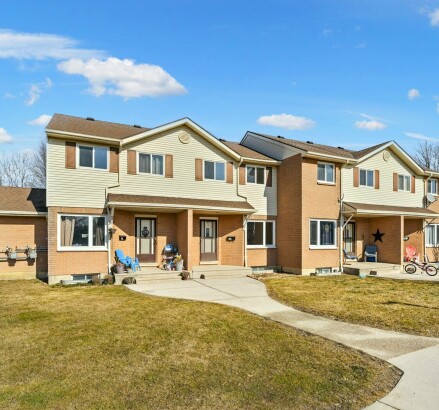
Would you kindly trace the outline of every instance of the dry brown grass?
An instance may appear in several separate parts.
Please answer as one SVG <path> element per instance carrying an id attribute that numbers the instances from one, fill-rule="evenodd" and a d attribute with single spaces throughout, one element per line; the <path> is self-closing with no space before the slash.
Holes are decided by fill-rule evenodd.
<path id="1" fill-rule="evenodd" d="M 122 287 L 49 287 L 39 282 L 0 282 L 0 409 L 171 409 L 265 409 L 306 409 L 361 408 L 386 394 L 398 380 L 399 372 L 387 364 L 323 339 L 305 334 L 233 308 L 212 304 L 151 297 L 133 293 Z"/>
<path id="2" fill-rule="evenodd" d="M 374 278 L 368 277 L 364 279 L 354 276 L 347 275 L 323 277 L 299 277 L 290 275 L 271 276 L 263 279 L 271 296 L 276 299 L 288 305 L 304 311 L 349 322 L 385 329 L 395 330 L 413 334 L 435 337 L 439 337 L 439 283 Z"/>

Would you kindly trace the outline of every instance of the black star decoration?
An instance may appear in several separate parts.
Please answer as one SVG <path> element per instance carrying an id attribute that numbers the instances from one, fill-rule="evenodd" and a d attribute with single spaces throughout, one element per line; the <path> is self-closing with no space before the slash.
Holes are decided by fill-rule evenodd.
<path id="1" fill-rule="evenodd" d="M 380 233 L 379 229 L 377 229 L 377 232 L 371 235 L 375 237 L 374 242 L 380 241 L 383 242 L 382 239 L 382 237 L 386 234 L 384 233 Z"/>

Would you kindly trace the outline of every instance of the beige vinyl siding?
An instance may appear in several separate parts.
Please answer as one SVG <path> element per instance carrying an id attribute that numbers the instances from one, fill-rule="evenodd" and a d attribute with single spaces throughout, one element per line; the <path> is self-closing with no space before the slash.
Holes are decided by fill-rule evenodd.
<path id="1" fill-rule="evenodd" d="M 247 147 L 277 160 L 282 160 L 297 154 L 302 151 L 297 150 L 282 143 L 280 138 L 279 142 L 264 138 L 248 132 L 242 144 Z"/>
<path id="2" fill-rule="evenodd" d="M 403 191 L 393 192 L 393 173 L 413 176 L 413 171 L 394 154 L 391 150 L 386 150 L 390 155 L 388 161 L 384 160 L 382 151 L 360 163 L 355 165 L 360 169 L 379 170 L 379 189 L 364 186 L 354 187 L 353 166 L 349 165 L 342 169 L 342 178 L 344 201 L 349 202 L 401 206 L 422 207 L 424 194 L 423 176 L 415 176 L 415 193 Z"/>
<path id="3" fill-rule="evenodd" d="M 240 201 L 244 200 L 237 195 L 236 178 L 236 168 L 238 164 L 234 161 L 233 184 L 223 181 L 207 180 L 195 181 L 195 158 L 212 161 L 221 161 L 226 163 L 232 161 L 229 156 L 211 144 L 188 127 L 183 126 L 122 147 L 120 158 L 121 175 L 120 180 L 120 187 L 111 189 L 111 193 L 119 193 L 143 195 L 149 195 L 190 198 Z M 127 174 L 127 150 L 134 150 L 138 152 L 157 154 L 173 154 L 173 178 L 167 178 L 163 176 L 140 173 L 136 175 Z M 179 141 L 178 135 L 183 130 L 191 135 L 190 143 L 185 144 Z"/>
<path id="4" fill-rule="evenodd" d="M 112 173 L 108 171 L 84 168 L 70 169 L 65 169 L 65 141 L 51 138 L 48 138 L 47 153 L 47 206 L 80 207 L 101 208 L 105 207 L 105 188 L 117 184 L 117 173 Z"/>
<path id="5" fill-rule="evenodd" d="M 272 187 L 267 187 L 266 185 L 258 184 L 251 184 L 247 183 L 239 186 L 239 193 L 245 197 L 247 197 L 247 201 L 257 210 L 256 215 L 266 215 L 277 216 L 277 168 L 272 166 Z M 255 165 L 259 167 L 260 165 Z"/>

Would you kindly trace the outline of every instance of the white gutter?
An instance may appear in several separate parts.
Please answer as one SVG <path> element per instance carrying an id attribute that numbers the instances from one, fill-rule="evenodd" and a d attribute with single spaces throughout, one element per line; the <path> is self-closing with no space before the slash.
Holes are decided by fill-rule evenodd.
<path id="1" fill-rule="evenodd" d="M 242 163 L 244 161 L 249 163 L 258 164 L 265 165 L 263 164 L 277 165 L 281 165 L 282 162 L 281 161 L 273 160 L 268 160 L 260 159 L 245 157 L 241 157 L 240 163 Z"/>
<path id="2" fill-rule="evenodd" d="M 47 216 L 48 213 L 46 212 L 30 211 L 5 211 L 1 210 L 0 213 L 0 215 L 5 216 L 24 216 L 29 217 L 36 216 L 40 216 L 42 217 Z"/>
<path id="3" fill-rule="evenodd" d="M 89 140 L 90 139 L 95 139 L 99 141 L 110 142 L 117 144 L 115 145 L 120 145 L 120 140 L 106 137 L 102 137 L 91 135 L 61 131 L 46 129 L 46 133 L 48 137 L 57 138 L 62 138 L 71 137 L 85 139 Z"/>

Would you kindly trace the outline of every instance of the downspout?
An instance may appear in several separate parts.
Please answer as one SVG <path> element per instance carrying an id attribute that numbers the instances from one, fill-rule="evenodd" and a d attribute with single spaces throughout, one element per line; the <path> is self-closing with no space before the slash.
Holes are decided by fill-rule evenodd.
<path id="1" fill-rule="evenodd" d="M 113 231 L 114 207 L 108 206 L 108 190 L 115 188 L 120 187 L 120 173 L 121 169 L 120 164 L 120 159 L 122 142 L 121 140 L 119 147 L 118 163 L 117 184 L 112 186 L 105 187 L 105 200 L 107 211 L 107 213 L 110 217 L 108 225 L 108 229 L 107 233 L 109 238 L 107 248 L 107 269 L 109 275 L 111 272 L 112 259 L 111 244 L 113 235 Z"/>
<path id="2" fill-rule="evenodd" d="M 344 225 L 343 208 L 343 202 L 344 198 L 343 189 L 343 172 L 343 168 L 349 164 L 349 160 L 346 160 L 346 164 L 342 164 L 340 171 L 340 211 L 339 234 L 339 269 L 340 273 L 343 273 L 343 249 L 344 245 L 343 240 Z"/>
<path id="3" fill-rule="evenodd" d="M 423 221 L 423 228 L 422 232 L 423 242 L 423 247 L 424 261 L 426 261 L 427 254 L 427 250 L 425 234 L 425 230 L 429 223 L 426 224 L 426 220 L 424 218 Z M 432 178 L 433 174 L 431 172 L 424 184 L 424 193 L 425 199 L 428 192 L 428 180 Z M 427 199 L 426 198 L 425 201 L 426 208 L 428 207 L 427 203 Z"/>
<path id="4" fill-rule="evenodd" d="M 244 242 L 244 267 L 248 267 L 248 262 L 247 243 L 247 231 L 246 227 L 248 218 L 249 218 L 249 214 L 244 214 L 243 217 Z M 242 198 L 247 202 L 247 197 L 240 194 L 239 191 L 239 176 L 240 168 L 243 162 L 242 156 L 238 164 L 236 175 L 236 190 L 237 196 L 241 197 Z"/>

